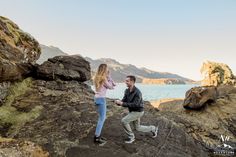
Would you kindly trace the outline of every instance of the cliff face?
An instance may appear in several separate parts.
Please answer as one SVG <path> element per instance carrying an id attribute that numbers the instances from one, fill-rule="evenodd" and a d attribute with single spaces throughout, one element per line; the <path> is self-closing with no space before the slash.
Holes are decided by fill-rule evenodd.
<path id="1" fill-rule="evenodd" d="M 204 78 L 202 81 L 202 85 L 205 86 L 214 85 L 212 86 L 225 85 L 236 85 L 236 79 L 232 72 L 232 71 L 229 67 L 229 66 L 223 63 L 219 63 L 208 61 L 206 62 L 204 62 L 201 68 L 201 72 L 204 77 Z"/>
<path id="2" fill-rule="evenodd" d="M 0 17 L 0 82 L 11 80 L 17 80 L 22 78 L 26 75 L 30 73 L 33 67 L 32 64 L 36 63 L 35 62 L 39 57 L 41 52 L 40 51 L 39 43 L 30 35 L 21 30 L 17 25 L 10 20 L 4 17 Z"/>

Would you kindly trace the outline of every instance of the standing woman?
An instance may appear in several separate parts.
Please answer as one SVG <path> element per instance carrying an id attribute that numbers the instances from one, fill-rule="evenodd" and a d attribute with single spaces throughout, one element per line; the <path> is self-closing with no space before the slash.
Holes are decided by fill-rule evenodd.
<path id="1" fill-rule="evenodd" d="M 102 137 L 101 138 L 101 133 L 106 117 L 106 93 L 107 89 L 114 89 L 115 84 L 113 80 L 111 79 L 110 72 L 109 72 L 107 64 L 100 64 L 97 71 L 95 75 L 94 81 L 95 89 L 95 105 L 96 105 L 99 116 L 96 128 L 94 139 L 94 143 L 95 143 L 101 146 L 105 144 L 106 143 L 106 139 Z"/>

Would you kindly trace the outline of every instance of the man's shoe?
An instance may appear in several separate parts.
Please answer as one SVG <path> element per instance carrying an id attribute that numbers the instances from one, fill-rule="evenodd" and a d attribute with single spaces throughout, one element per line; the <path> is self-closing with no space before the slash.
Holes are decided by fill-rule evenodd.
<path id="1" fill-rule="evenodd" d="M 94 143 L 100 145 L 98 146 L 102 146 L 106 144 L 108 142 L 106 140 L 100 137 L 96 137 L 95 135 L 94 139 Z"/>
<path id="2" fill-rule="evenodd" d="M 153 133 L 153 130 L 152 133 L 153 134 L 152 137 L 153 138 L 157 137 L 158 129 L 157 125 Z"/>
<path id="3" fill-rule="evenodd" d="M 125 143 L 130 144 L 134 142 L 135 140 L 135 138 L 127 138 L 125 141 Z"/>

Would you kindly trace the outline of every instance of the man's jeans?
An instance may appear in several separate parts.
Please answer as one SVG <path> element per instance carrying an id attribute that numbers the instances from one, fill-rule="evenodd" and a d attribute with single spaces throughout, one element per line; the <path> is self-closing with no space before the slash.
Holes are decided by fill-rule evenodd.
<path id="1" fill-rule="evenodd" d="M 134 127 L 137 131 L 146 132 L 154 132 L 155 130 L 155 126 L 146 126 L 140 125 L 140 118 L 143 116 L 144 112 L 144 111 L 142 112 L 131 112 L 122 119 L 122 122 L 121 120 L 124 129 L 129 138 L 135 138 L 134 133 L 133 134 L 132 130 L 130 126 L 130 122 L 131 123 L 135 126 Z"/>

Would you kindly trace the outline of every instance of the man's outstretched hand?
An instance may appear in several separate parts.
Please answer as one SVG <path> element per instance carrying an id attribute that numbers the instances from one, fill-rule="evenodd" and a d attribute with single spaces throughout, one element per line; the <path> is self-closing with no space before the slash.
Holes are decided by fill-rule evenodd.
<path id="1" fill-rule="evenodd" d="M 115 102 L 118 106 L 122 106 L 123 104 L 124 103 L 120 100 L 115 100 Z"/>

